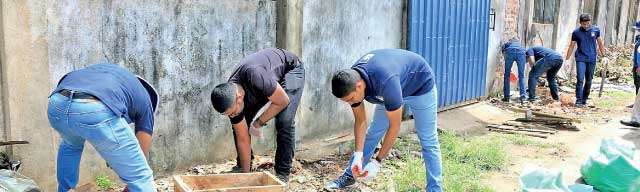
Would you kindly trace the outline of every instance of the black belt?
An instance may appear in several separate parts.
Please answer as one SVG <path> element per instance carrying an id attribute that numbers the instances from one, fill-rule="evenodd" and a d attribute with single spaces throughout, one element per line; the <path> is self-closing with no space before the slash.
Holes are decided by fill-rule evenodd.
<path id="1" fill-rule="evenodd" d="M 58 93 L 60 93 L 62 95 L 71 99 L 89 99 L 99 101 L 99 99 L 98 99 L 92 95 L 88 94 L 89 93 L 80 92 L 64 89 Z"/>

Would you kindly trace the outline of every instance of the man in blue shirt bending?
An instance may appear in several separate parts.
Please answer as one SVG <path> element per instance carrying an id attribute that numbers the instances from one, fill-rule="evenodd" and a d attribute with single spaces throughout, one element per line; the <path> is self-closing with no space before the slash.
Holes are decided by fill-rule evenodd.
<path id="1" fill-rule="evenodd" d="M 537 100 L 536 95 L 537 79 L 544 73 L 546 73 L 546 77 L 548 82 L 552 98 L 556 101 L 559 101 L 558 87 L 556 79 L 557 72 L 562 68 L 563 61 L 562 56 L 557 52 L 551 49 L 539 46 L 535 46 L 530 48 L 526 51 L 526 55 L 530 66 L 531 66 L 531 70 L 529 73 L 528 87 L 529 91 L 529 101 L 533 102 Z"/>
<path id="2" fill-rule="evenodd" d="M 503 79 L 503 97 L 502 101 L 506 102 L 510 102 L 510 79 L 511 69 L 514 62 L 517 64 L 518 74 L 518 78 L 519 100 L 522 103 L 527 98 L 526 94 L 525 81 L 525 67 L 526 63 L 525 52 L 525 48 L 521 44 L 517 38 L 512 38 L 502 46 L 502 51 L 505 58 L 504 74 Z"/>
<path id="3" fill-rule="evenodd" d="M 332 76 L 332 94 L 350 105 L 354 116 L 355 151 L 351 160 L 350 164 L 339 178 L 327 184 L 326 189 L 341 189 L 354 185 L 356 178 L 371 178 L 376 176 L 394 143 L 400 129 L 403 108 L 407 108 L 412 113 L 415 120 L 415 125 L 422 147 L 422 154 L 425 164 L 426 172 L 427 192 L 442 191 L 442 173 L 441 156 L 436 127 L 437 123 L 437 90 L 435 84 L 435 78 L 431 68 L 422 56 L 409 51 L 398 49 L 380 49 L 368 53 L 363 56 L 350 68 L 339 71 Z M 367 129 L 364 100 L 376 105 L 372 121 Z M 376 157 L 372 159 L 376 147 L 383 137 L 382 146 Z"/>
<path id="4" fill-rule="evenodd" d="M 58 191 L 65 192 L 75 188 L 77 184 L 79 175 L 79 165 L 85 141 L 90 142 L 108 164 L 127 185 L 128 190 L 134 192 L 145 192 L 156 191 L 151 170 L 146 160 L 151 143 L 154 121 L 154 114 L 158 101 L 158 94 L 148 82 L 116 64 L 96 64 L 69 73 L 62 77 L 57 86 L 52 92 L 49 98 L 48 111 L 48 118 L 51 125 L 60 135 L 62 139 L 58 152 L 57 167 Z M 129 128 L 129 123 L 135 123 L 135 132 Z"/>
<path id="5" fill-rule="evenodd" d="M 575 50 L 575 56 L 577 73 L 576 92 L 576 107 L 584 107 L 588 99 L 590 93 L 591 85 L 595 69 L 597 57 L 596 49 L 597 47 L 601 55 L 604 55 L 605 49 L 603 41 L 601 37 L 599 27 L 591 25 L 591 17 L 588 13 L 579 15 L 580 27 L 573 31 L 570 45 L 565 59 L 568 61 L 574 52 L 574 48 L 577 46 L 577 50 Z"/>

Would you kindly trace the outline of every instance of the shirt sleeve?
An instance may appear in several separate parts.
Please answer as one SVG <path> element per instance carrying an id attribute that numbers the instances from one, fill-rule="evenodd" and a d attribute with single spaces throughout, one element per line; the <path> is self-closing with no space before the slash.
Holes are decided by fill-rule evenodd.
<path id="1" fill-rule="evenodd" d="M 400 81 L 397 75 L 395 75 L 387 79 L 384 85 L 382 96 L 384 100 L 384 104 L 387 111 L 394 111 L 401 107 L 403 103 L 402 89 L 401 88 Z"/>
<path id="2" fill-rule="evenodd" d="M 230 117 L 231 124 L 235 125 L 236 124 L 237 124 L 241 122 L 245 119 L 244 113 L 243 112 L 239 112 L 241 113 L 239 114 L 234 117 Z"/>
<path id="3" fill-rule="evenodd" d="M 533 48 L 529 48 L 528 50 L 527 48 L 526 55 L 527 56 L 534 56 L 534 53 Z"/>
<path id="4" fill-rule="evenodd" d="M 142 110 L 138 111 L 134 122 L 135 124 L 135 130 L 136 134 L 139 131 L 143 131 L 151 135 L 153 134 L 154 120 L 154 116 L 152 107 L 150 104 Z"/>
<path id="5" fill-rule="evenodd" d="M 254 90 L 258 93 L 267 96 L 271 96 L 274 92 L 277 86 L 276 83 L 277 83 L 272 73 L 270 73 L 263 68 L 258 67 L 254 67 L 249 69 L 246 71 L 246 76 L 247 80 Z"/>
<path id="6" fill-rule="evenodd" d="M 577 43 L 578 39 L 578 38 L 575 31 L 573 33 L 572 31 L 571 40 L 572 41 L 576 41 Z"/>
<path id="7" fill-rule="evenodd" d="M 597 28 L 595 29 L 596 37 L 597 38 L 599 38 L 601 34 L 599 33 L 601 33 L 599 28 Z"/>

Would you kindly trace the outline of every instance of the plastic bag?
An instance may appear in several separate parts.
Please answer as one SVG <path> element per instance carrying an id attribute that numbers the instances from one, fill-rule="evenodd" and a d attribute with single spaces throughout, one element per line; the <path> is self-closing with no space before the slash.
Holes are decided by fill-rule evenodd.
<path id="1" fill-rule="evenodd" d="M 581 167 L 581 173 L 585 182 L 593 186 L 598 190 L 604 192 L 614 191 L 617 192 L 638 191 L 638 186 L 640 186 L 640 158 L 638 158 L 638 153 L 633 143 L 619 139 L 603 139 L 600 147 L 598 151 L 590 156 Z"/>
<path id="2" fill-rule="evenodd" d="M 41 191 L 34 181 L 25 177 L 18 173 L 13 171 L 1 169 L 0 172 L 0 192 L 39 192 Z"/>
<path id="3" fill-rule="evenodd" d="M 520 185 L 522 186 L 523 192 L 593 192 L 593 187 L 586 185 L 581 184 L 577 184 L 569 186 L 564 183 L 562 179 L 562 172 L 549 170 L 547 169 L 531 165 L 526 165 L 520 177 Z"/>

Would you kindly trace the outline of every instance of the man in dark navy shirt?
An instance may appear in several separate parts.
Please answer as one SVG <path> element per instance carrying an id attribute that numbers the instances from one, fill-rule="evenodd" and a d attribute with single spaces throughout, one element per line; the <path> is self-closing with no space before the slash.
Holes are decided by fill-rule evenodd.
<path id="1" fill-rule="evenodd" d="M 257 137 L 262 137 L 261 127 L 265 126 L 267 122 L 275 117 L 276 137 L 275 171 L 278 177 L 285 182 L 288 182 L 294 156 L 295 134 L 294 120 L 304 87 L 305 72 L 304 67 L 296 55 L 288 51 L 276 48 L 267 48 L 250 55 L 243 59 L 227 82 L 217 85 L 211 93 L 211 101 L 215 110 L 229 117 L 234 131 L 234 140 L 237 152 L 237 164 L 236 169 L 241 169 L 242 172 L 250 172 L 252 155 L 250 134 Z M 263 113 L 257 115 L 257 112 L 268 103 L 270 103 Z"/>
<path id="2" fill-rule="evenodd" d="M 568 61 L 574 52 L 574 48 L 577 46 L 577 50 L 575 50 L 575 56 L 577 73 L 576 92 L 576 107 L 584 107 L 588 99 L 590 93 L 591 85 L 595 69 L 597 57 L 596 49 L 597 47 L 601 55 L 603 55 L 605 51 L 604 43 L 601 37 L 599 27 L 591 25 L 591 16 L 588 14 L 581 14 L 579 17 L 580 23 L 580 27 L 573 31 L 570 45 L 565 59 Z"/>
<path id="3" fill-rule="evenodd" d="M 562 56 L 557 52 L 551 49 L 539 46 L 535 46 L 528 49 L 526 53 L 531 70 L 529 73 L 528 88 L 529 86 L 529 101 L 533 101 L 537 100 L 536 95 L 537 79 L 544 73 L 546 72 L 546 77 L 549 84 L 549 88 L 551 93 L 552 98 L 556 101 L 559 101 L 558 88 L 556 77 L 558 71 L 562 68 L 563 60 Z"/>
<path id="4" fill-rule="evenodd" d="M 58 191 L 63 192 L 69 191 L 77 185 L 79 173 L 79 165 L 85 141 L 91 143 L 109 165 L 127 185 L 128 191 L 155 191 L 152 172 L 144 156 L 148 156 L 154 124 L 154 112 L 158 104 L 158 94 L 148 82 L 116 64 L 96 64 L 67 74 L 61 79 L 49 98 L 48 117 L 51 125 L 60 135 L 62 139 L 58 153 L 57 165 Z M 129 123 L 135 123 L 135 132 L 129 128 Z"/>
<path id="5" fill-rule="evenodd" d="M 380 49 L 368 53 L 361 57 L 351 68 L 339 71 L 332 76 L 332 92 L 336 97 L 349 104 L 354 115 L 355 151 L 349 165 L 342 176 L 326 185 L 326 189 L 341 189 L 355 184 L 355 179 L 360 177 L 371 178 L 376 176 L 394 143 L 400 129 L 402 109 L 406 107 L 412 113 L 415 120 L 415 126 L 422 146 L 427 178 L 427 191 L 442 191 L 442 170 L 440 149 L 436 131 L 437 119 L 437 94 L 434 75 L 430 66 L 420 55 L 409 51 L 398 49 Z M 363 99 L 376 105 L 372 121 L 367 130 L 365 107 Z M 382 147 L 378 152 L 376 157 L 372 159 L 376 147 L 383 137 Z"/>

